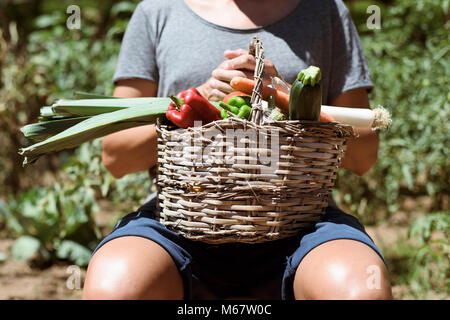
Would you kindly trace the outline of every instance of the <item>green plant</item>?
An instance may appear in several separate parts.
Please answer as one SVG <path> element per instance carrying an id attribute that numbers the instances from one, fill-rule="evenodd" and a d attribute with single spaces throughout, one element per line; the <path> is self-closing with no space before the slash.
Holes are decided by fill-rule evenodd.
<path id="1" fill-rule="evenodd" d="M 50 157 L 41 161 L 32 168 L 21 168 L 21 157 L 16 151 L 26 143 L 19 130 L 22 126 L 33 121 L 38 117 L 40 107 L 52 103 L 58 98 L 64 97 L 71 98 L 74 88 L 84 91 L 111 95 L 113 88 L 112 79 L 123 33 L 138 0 L 117 2 L 110 0 L 106 0 L 100 5 L 87 1 L 77 3 L 82 9 L 82 28 L 78 30 L 69 30 L 66 26 L 66 11 L 69 1 L 50 0 L 48 1 L 35 1 L 36 5 L 9 2 L 0 4 L 0 12 L 7 12 L 6 18 L 2 15 L 0 26 L 0 143 L 3 152 L 0 161 L 0 196 L 21 191 L 35 186 L 42 172 L 56 173 L 67 153 Z M 35 16 L 36 12 L 41 15 Z"/>
<path id="2" fill-rule="evenodd" d="M 429 214 L 419 219 L 411 224 L 409 237 L 413 239 L 417 239 L 419 246 L 414 258 L 414 267 L 411 271 L 410 276 L 410 283 L 413 290 L 416 294 L 423 295 L 431 291 L 446 295 L 450 294 L 450 211 L 436 212 L 438 213 Z"/>
<path id="3" fill-rule="evenodd" d="M 66 251 L 71 242 L 75 247 L 83 249 L 72 259 L 82 265 L 86 265 L 90 257 L 90 253 L 100 238 L 99 230 L 93 218 L 93 213 L 98 209 L 93 190 L 85 187 L 78 187 L 56 184 L 53 189 L 39 188 L 32 189 L 20 194 L 17 199 L 11 198 L 4 213 L 4 219 L 11 235 L 18 238 L 12 246 L 13 257 L 17 259 L 28 259 L 33 258 L 43 261 L 51 260 L 55 258 L 69 258 L 61 256 L 60 247 L 64 247 Z"/>
<path id="4" fill-rule="evenodd" d="M 152 189 L 152 183 L 147 173 L 131 174 L 122 179 L 115 179 L 104 167 L 101 162 L 101 140 L 97 139 L 78 148 L 73 155 L 66 160 L 60 180 L 51 187 L 39 187 L 24 191 L 15 196 L 10 196 L 7 202 L 0 202 L 0 221 L 4 221 L 10 236 L 17 239 L 12 248 L 13 256 L 18 259 L 28 259 L 32 257 L 42 261 L 51 261 L 55 259 L 68 259 L 81 266 L 87 265 L 91 254 L 103 236 L 96 218 L 100 208 L 98 204 L 98 199 L 107 199 L 116 205 L 122 204 L 127 211 L 118 213 L 122 215 L 132 211 L 143 202 Z M 108 213 L 114 219 L 114 212 Z"/>
<path id="5" fill-rule="evenodd" d="M 43 14 L 34 19 L 22 17 L 28 12 L 7 6 L 6 10 L 11 13 L 7 18 L 33 21 L 26 24 L 18 24 L 13 20 L 2 20 L 0 32 L 0 143 L 3 147 L 0 162 L 0 223 L 6 234 L 17 239 L 11 250 L 16 258 L 33 258 L 44 261 L 51 261 L 58 258 L 70 260 L 80 265 L 86 265 L 92 251 L 102 236 L 95 216 L 99 211 L 98 199 L 110 197 L 109 201 L 115 202 L 128 196 L 138 204 L 144 199 L 152 183 L 146 174 L 132 175 L 125 180 L 116 180 L 102 167 L 100 141 L 90 142 L 78 149 L 48 157 L 27 168 L 21 166 L 22 157 L 16 151 L 26 143 L 19 128 L 37 118 L 41 105 L 46 105 L 61 97 L 71 98 L 74 88 L 84 91 L 110 95 L 113 88 L 112 79 L 123 33 L 137 1 L 119 2 L 105 1 L 101 7 L 88 2 L 80 2 L 83 14 L 83 22 L 81 30 L 68 30 L 65 25 L 67 3 L 63 1 L 46 1 L 45 6 L 39 7 Z M 132 185 L 137 179 L 141 184 Z M 127 191 L 119 195 L 120 190 Z M 5 6 L 0 3 L 0 10 Z"/>
<path id="6" fill-rule="evenodd" d="M 409 196 L 428 195 L 435 198 L 433 210 L 448 210 L 447 198 L 450 190 L 450 148 L 450 135 L 448 123 L 450 116 L 450 105 L 449 82 L 450 66 L 448 62 L 450 51 L 450 41 L 448 37 L 449 21 L 449 1 L 414 1 L 398 0 L 382 9 L 382 24 L 380 30 L 368 31 L 364 20 L 357 26 L 368 62 L 375 88 L 370 97 L 373 105 L 384 105 L 391 112 L 392 124 L 389 130 L 380 133 L 380 147 L 376 166 L 363 177 L 358 177 L 341 169 L 339 173 L 338 187 L 340 191 L 335 200 L 348 206 L 352 212 L 358 213 L 365 223 L 371 223 L 387 217 L 399 209 L 402 197 Z M 378 215 L 385 208 L 388 216 Z"/>

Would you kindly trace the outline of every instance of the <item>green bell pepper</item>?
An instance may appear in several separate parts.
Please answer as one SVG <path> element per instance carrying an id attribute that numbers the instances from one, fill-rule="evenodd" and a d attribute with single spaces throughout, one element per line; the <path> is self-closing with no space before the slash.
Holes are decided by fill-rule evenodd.
<path id="1" fill-rule="evenodd" d="M 238 117 L 244 119 L 244 118 L 248 120 L 249 120 L 250 115 L 252 110 L 248 105 L 242 105 L 239 110 Z"/>
<path id="2" fill-rule="evenodd" d="M 235 97 L 231 97 L 228 101 L 228 105 L 240 108 L 241 107 L 244 105 L 248 105 L 247 104 L 246 100 L 242 97 L 238 96 L 233 96 Z"/>
<path id="3" fill-rule="evenodd" d="M 239 112 L 239 107 L 235 106 L 232 106 L 223 102 L 224 101 L 220 101 L 219 104 L 219 106 L 233 113 L 234 114 L 238 114 Z"/>
<path id="4" fill-rule="evenodd" d="M 231 102 L 236 105 L 231 105 L 223 102 L 223 101 L 219 102 L 219 106 L 223 108 L 221 112 L 221 115 L 224 120 L 225 113 L 228 119 L 228 117 L 229 117 L 225 110 L 227 110 L 234 114 L 235 114 L 240 118 L 249 120 L 250 115 L 252 110 L 250 106 L 248 106 L 243 98 L 239 97 L 232 97 L 229 102 L 231 101 Z M 233 100 L 232 101 L 233 98 L 238 98 Z"/>
<path id="5" fill-rule="evenodd" d="M 222 109 L 220 113 L 220 114 L 222 118 L 222 119 L 226 119 L 230 117 L 229 116 L 227 112 L 226 113 L 226 109 Z"/>

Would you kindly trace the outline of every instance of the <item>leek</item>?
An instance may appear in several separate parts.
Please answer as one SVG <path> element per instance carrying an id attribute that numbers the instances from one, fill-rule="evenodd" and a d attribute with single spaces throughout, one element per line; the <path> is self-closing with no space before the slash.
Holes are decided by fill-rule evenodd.
<path id="1" fill-rule="evenodd" d="M 23 165 L 29 164 L 34 162 L 42 155 L 67 149 L 74 148 L 84 143 L 118 131 L 138 126 L 154 123 L 158 117 L 165 115 L 167 109 L 167 105 L 155 105 L 149 108 L 132 107 L 116 111 L 105 113 L 90 117 L 46 139 L 30 146 L 20 149 L 18 153 L 25 157 Z"/>
<path id="2" fill-rule="evenodd" d="M 155 123 L 159 116 L 164 122 L 166 111 L 172 99 L 163 97 L 127 98 L 119 98 L 82 92 L 75 92 L 74 96 L 79 99 L 60 99 L 50 106 L 41 107 L 39 122 L 26 125 L 20 129 L 25 137 L 35 144 L 19 149 L 19 154 L 24 156 L 23 166 L 34 162 L 41 156 L 50 153 L 77 147 L 84 143 L 124 129 Z M 210 102 L 218 108 L 218 102 Z"/>

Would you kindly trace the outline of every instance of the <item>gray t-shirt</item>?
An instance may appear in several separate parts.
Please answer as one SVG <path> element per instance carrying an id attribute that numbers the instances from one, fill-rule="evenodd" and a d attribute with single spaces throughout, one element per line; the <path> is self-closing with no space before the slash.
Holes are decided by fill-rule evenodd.
<path id="1" fill-rule="evenodd" d="M 167 96 L 192 87 L 196 87 L 206 82 L 211 76 L 211 72 L 225 60 L 223 53 L 227 49 L 247 49 L 253 36 L 257 35 L 264 45 L 265 58 L 273 61 L 278 71 L 287 82 L 292 83 L 300 70 L 312 65 L 320 67 L 322 71 L 323 103 L 330 104 L 337 96 L 346 91 L 364 87 L 371 90 L 373 86 L 366 61 L 357 32 L 348 10 L 341 0 L 301 0 L 298 6 L 288 15 L 282 19 L 267 26 L 248 29 L 237 29 L 220 26 L 203 19 L 188 7 L 183 0 L 143 0 L 137 7 L 130 21 L 124 36 L 114 77 L 114 82 L 120 79 L 139 78 L 147 79 L 158 83 L 158 96 Z"/>

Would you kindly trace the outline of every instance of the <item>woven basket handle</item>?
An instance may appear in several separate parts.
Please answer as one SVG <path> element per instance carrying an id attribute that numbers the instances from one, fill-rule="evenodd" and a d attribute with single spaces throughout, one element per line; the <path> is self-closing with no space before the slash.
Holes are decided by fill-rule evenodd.
<path id="1" fill-rule="evenodd" d="M 254 78 L 255 84 L 252 93 L 251 100 L 252 110 L 251 117 L 251 121 L 259 125 L 262 123 L 262 98 L 263 78 L 265 65 L 264 62 L 264 52 L 262 44 L 258 37 L 254 36 L 250 45 L 249 50 L 249 54 L 255 56 L 256 64 L 254 74 Z"/>

